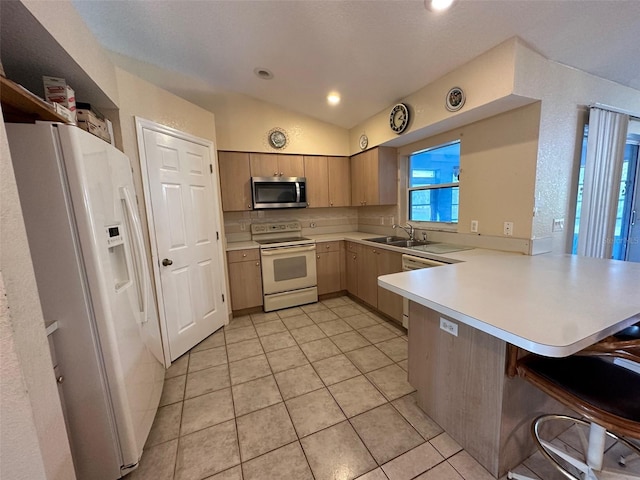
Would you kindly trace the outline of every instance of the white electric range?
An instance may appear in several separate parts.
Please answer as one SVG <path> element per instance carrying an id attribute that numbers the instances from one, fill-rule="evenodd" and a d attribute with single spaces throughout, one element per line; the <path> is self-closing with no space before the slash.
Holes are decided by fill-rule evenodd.
<path id="1" fill-rule="evenodd" d="M 260 244 L 264 301 L 264 311 L 267 312 L 315 302 L 318 300 L 317 289 L 316 254 L 316 247 L 315 240 L 303 237 L 301 224 L 297 221 L 251 224 L 252 239 Z"/>

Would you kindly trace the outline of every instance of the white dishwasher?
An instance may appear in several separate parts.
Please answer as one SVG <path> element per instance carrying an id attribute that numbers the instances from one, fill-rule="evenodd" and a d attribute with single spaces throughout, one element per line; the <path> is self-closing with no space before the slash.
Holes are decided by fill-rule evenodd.
<path id="1" fill-rule="evenodd" d="M 403 254 L 402 257 L 402 271 L 409 271 L 440 266 L 448 265 L 448 263 L 437 261 L 415 256 Z M 408 329 L 409 323 L 409 300 L 405 297 L 403 300 L 403 326 Z"/>

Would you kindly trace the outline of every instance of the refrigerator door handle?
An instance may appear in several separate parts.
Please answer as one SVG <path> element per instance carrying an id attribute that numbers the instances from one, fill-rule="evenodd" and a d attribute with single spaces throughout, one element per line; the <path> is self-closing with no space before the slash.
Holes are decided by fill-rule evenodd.
<path id="1" fill-rule="evenodd" d="M 147 316 L 148 304 L 148 273 L 146 259 L 144 254 L 142 233 L 140 223 L 133 206 L 134 205 L 129 190 L 125 187 L 121 187 L 120 191 L 126 207 L 128 215 L 131 220 L 133 237 L 135 238 L 134 245 L 135 250 L 134 254 L 136 262 L 139 262 L 140 268 L 136 271 L 140 272 L 137 279 L 138 285 L 143 288 L 138 289 L 142 292 L 142 301 L 139 303 L 142 315 L 142 319 L 141 323 L 146 323 L 148 320 Z"/>

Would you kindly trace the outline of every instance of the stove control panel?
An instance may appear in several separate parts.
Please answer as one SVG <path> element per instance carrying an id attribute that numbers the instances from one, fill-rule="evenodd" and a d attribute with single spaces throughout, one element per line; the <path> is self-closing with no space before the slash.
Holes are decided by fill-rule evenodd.
<path id="1" fill-rule="evenodd" d="M 294 221 L 295 222 L 272 223 L 260 223 L 251 225 L 251 232 L 253 235 L 257 235 L 273 233 L 283 233 L 300 232 L 302 229 L 300 222 Z"/>

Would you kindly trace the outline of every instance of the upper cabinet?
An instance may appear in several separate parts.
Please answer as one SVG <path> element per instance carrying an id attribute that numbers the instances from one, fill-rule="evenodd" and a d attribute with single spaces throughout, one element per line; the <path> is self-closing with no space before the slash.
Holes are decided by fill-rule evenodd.
<path id="1" fill-rule="evenodd" d="M 299 155 L 266 154 L 256 153 L 250 153 L 250 175 L 256 177 L 271 177 L 275 176 L 290 177 L 304 177 L 304 167 L 303 156 Z"/>
<path id="2" fill-rule="evenodd" d="M 310 208 L 319 207 L 339 207 L 350 206 L 351 197 L 350 192 L 350 163 L 347 157 L 304 156 L 304 168 L 306 180 L 307 200 Z"/>
<path id="3" fill-rule="evenodd" d="M 250 179 L 251 175 L 250 170 L 249 153 L 241 152 L 232 152 L 218 151 L 218 158 L 220 178 L 220 183 L 223 211 L 247 211 L 252 209 Z"/>
<path id="4" fill-rule="evenodd" d="M 396 149 L 389 147 L 377 147 L 351 157 L 351 206 L 397 205 L 397 158 Z"/>

